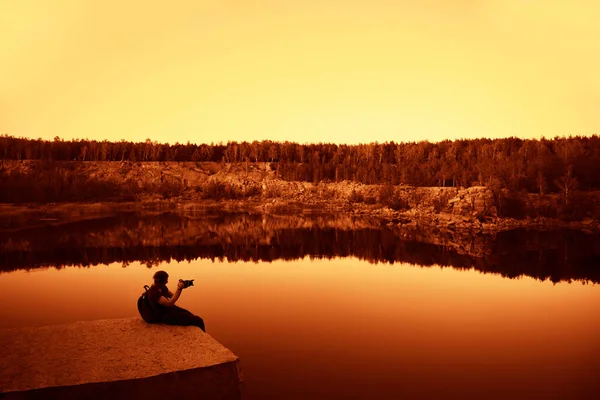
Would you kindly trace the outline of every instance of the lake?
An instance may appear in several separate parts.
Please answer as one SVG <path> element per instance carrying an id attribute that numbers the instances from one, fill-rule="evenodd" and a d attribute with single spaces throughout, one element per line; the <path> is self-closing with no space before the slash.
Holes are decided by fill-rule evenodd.
<path id="1" fill-rule="evenodd" d="M 244 399 L 380 399 L 391 398 L 532 399 L 592 399 L 600 395 L 600 296 L 597 237 L 575 232 L 509 232 L 485 239 L 469 254 L 448 239 L 443 246 L 399 237 L 398 233 L 363 221 L 332 216 L 276 216 L 233 214 L 208 218 L 161 215 L 142 217 L 135 215 L 59 227 L 49 227 L 0 235 L 0 290 L 9 303 L 0 310 L 2 328 L 137 316 L 136 300 L 157 269 L 169 271 L 172 288 L 176 279 L 195 279 L 195 286 L 185 290 L 177 304 L 204 317 L 208 333 L 239 356 L 244 377 Z"/>

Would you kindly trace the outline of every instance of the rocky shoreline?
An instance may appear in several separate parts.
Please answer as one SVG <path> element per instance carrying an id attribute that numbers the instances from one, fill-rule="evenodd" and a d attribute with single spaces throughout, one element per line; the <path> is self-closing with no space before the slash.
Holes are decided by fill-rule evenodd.
<path id="1" fill-rule="evenodd" d="M 520 219 L 500 217 L 497 201 L 492 190 L 483 186 L 473 186 L 468 188 L 446 187 L 427 187 L 368 185 L 352 181 L 314 183 L 279 179 L 269 163 L 239 164 L 152 162 L 125 163 L 113 162 L 73 162 L 70 166 L 75 176 L 90 177 L 99 182 L 109 182 L 114 187 L 127 187 L 137 193 L 125 201 L 0 204 L 0 231 L 7 231 L 62 224 L 117 215 L 124 212 L 148 213 L 175 212 L 184 214 L 230 212 L 242 211 L 254 213 L 283 214 L 332 213 L 369 219 L 375 225 L 384 225 L 412 236 L 423 230 L 450 235 L 488 235 L 518 228 L 545 229 L 576 229 L 587 233 L 600 231 L 600 223 L 597 219 L 585 218 L 574 221 L 564 221 L 557 218 L 527 218 Z M 552 208 L 559 200 L 559 194 L 540 195 L 529 194 L 525 206 L 534 210 L 538 207 Z M 34 161 L 26 162 L 6 162 L 4 168 L 22 173 L 29 171 L 36 165 Z M 178 188 L 175 192 L 157 192 L 156 185 L 162 182 Z M 597 202 L 588 206 L 600 208 L 600 195 Z M 599 214 L 590 208 L 590 216 Z"/>
<path id="2" fill-rule="evenodd" d="M 422 207 L 405 210 L 395 210 L 381 205 L 351 204 L 342 201 L 314 200 L 308 204 L 300 204 L 297 200 L 273 199 L 266 201 L 242 201 L 238 200 L 194 202 L 171 200 L 113 203 L 71 203 L 18 205 L 0 204 L 0 230 L 5 232 L 47 226 L 52 226 L 115 216 L 124 213 L 134 213 L 153 214 L 167 212 L 182 214 L 207 214 L 225 212 L 242 212 L 273 215 L 282 214 L 298 215 L 319 213 L 342 215 L 369 220 L 375 226 L 386 226 L 411 236 L 420 231 L 466 235 L 492 235 L 499 232 L 521 228 L 545 230 L 550 229 L 568 229 L 579 230 L 585 233 L 600 232 L 600 224 L 597 220 L 587 219 L 579 221 L 563 221 L 547 218 L 524 219 L 504 218 L 493 216 L 483 216 L 475 212 L 463 214 L 444 211 L 438 213 L 430 207 Z"/>

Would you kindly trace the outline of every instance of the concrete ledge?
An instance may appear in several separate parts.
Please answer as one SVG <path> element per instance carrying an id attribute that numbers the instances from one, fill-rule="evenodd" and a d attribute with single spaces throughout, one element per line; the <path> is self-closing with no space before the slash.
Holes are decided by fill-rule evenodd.
<path id="1" fill-rule="evenodd" d="M 241 399 L 242 377 L 237 356 L 199 328 L 148 324 L 139 318 L 102 320 L 50 326 L 8 329 L 0 329 L 0 346 L 2 353 L 0 360 L 0 399 L 68 399 L 73 398 L 112 399 L 164 399 L 168 398 Z"/>

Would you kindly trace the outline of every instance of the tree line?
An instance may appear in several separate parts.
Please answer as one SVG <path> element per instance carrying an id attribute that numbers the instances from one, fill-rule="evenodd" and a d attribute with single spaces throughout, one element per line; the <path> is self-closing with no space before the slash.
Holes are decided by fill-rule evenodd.
<path id="1" fill-rule="evenodd" d="M 600 169 L 600 136 L 557 137 L 552 139 L 523 139 L 517 138 L 448 140 L 432 143 L 427 141 L 398 143 L 392 142 L 351 145 L 323 143 L 305 144 L 272 141 L 234 142 L 211 144 L 179 144 L 157 143 L 149 139 L 144 142 L 80 140 L 63 140 L 57 137 L 52 141 L 14 137 L 3 134 L 0 138 L 0 160 L 88 161 L 111 161 L 132 162 L 145 161 L 249 163 L 269 162 L 280 178 L 286 180 L 318 182 L 334 182 L 348 180 L 369 184 L 403 184 L 417 186 L 458 186 L 467 187 L 477 185 L 543 194 L 561 192 L 568 198 L 569 191 L 578 189 L 587 191 L 600 189 L 600 175 L 595 172 Z"/>

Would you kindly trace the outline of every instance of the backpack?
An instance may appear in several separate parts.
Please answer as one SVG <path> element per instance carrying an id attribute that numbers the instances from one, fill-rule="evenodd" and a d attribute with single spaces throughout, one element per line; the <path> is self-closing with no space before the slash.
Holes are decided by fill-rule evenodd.
<path id="1" fill-rule="evenodd" d="M 157 310 L 153 306 L 149 300 L 148 295 L 149 285 L 144 285 L 145 292 L 142 293 L 138 299 L 137 304 L 138 311 L 141 317 L 148 323 L 152 323 L 158 320 Z"/>

